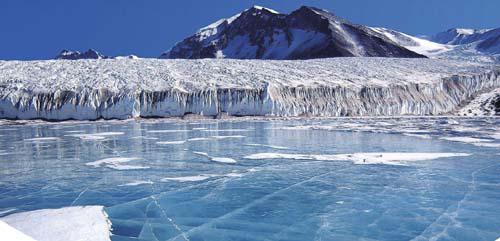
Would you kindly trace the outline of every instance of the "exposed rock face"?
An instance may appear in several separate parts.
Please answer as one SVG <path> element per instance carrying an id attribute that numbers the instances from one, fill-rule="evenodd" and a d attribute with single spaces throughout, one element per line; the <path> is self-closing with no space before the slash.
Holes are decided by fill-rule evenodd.
<path id="1" fill-rule="evenodd" d="M 500 70 L 498 66 L 459 61 L 424 59 L 370 58 L 334 58 L 298 61 L 228 60 L 163 60 L 141 59 L 61 61 L 0 61 L 0 118 L 21 119 L 49 119 L 53 120 L 114 118 L 123 119 L 135 117 L 178 117 L 191 114 L 210 116 L 228 115 L 237 116 L 380 116 L 415 115 L 436 115 L 452 113 L 458 110 L 461 104 L 469 101 L 484 91 L 500 87 Z"/>
<path id="2" fill-rule="evenodd" d="M 55 57 L 55 59 L 75 60 L 84 59 L 108 59 L 109 57 L 103 55 L 96 51 L 92 49 L 90 49 L 82 53 L 78 51 L 63 50 L 60 54 Z"/>
<path id="3" fill-rule="evenodd" d="M 308 59 L 332 57 L 350 57 L 354 56 L 385 57 L 423 58 L 424 56 L 411 51 L 392 41 L 384 35 L 367 27 L 351 23 L 324 10 L 311 7 L 302 7 L 289 14 L 281 14 L 266 8 L 255 6 L 228 19 L 223 19 L 206 27 L 201 29 L 195 34 L 178 43 L 169 51 L 162 54 L 159 58 L 183 58 L 188 59 L 211 58 L 260 59 Z"/>
<path id="4" fill-rule="evenodd" d="M 470 116 L 500 116 L 500 87 L 491 91 L 487 91 L 479 95 L 464 107 L 459 110 L 459 115 Z"/>

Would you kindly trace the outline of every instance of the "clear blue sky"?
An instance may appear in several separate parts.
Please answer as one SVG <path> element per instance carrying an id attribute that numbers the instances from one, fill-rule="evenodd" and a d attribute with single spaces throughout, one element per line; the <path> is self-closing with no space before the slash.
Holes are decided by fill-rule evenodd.
<path id="1" fill-rule="evenodd" d="M 303 5 L 313 6 L 326 9 L 353 22 L 373 26 L 383 26 L 416 35 L 433 33 L 455 27 L 482 28 L 491 28 L 500 27 L 500 0 L 317 0 L 313 1 L 281 0 L 254 1 L 250 0 L 0 0 L 0 59 L 43 59 L 52 58 L 62 49 L 82 50 L 94 48 L 106 55 L 121 55 L 136 54 L 143 57 L 156 57 L 176 43 L 202 27 L 221 18 L 228 17 L 253 5 L 260 5 L 275 9 L 280 12 L 287 13 Z"/>

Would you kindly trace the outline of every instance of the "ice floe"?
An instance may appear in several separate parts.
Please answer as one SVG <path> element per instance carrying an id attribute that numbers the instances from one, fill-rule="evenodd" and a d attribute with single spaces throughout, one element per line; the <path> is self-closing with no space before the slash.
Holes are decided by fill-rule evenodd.
<path id="1" fill-rule="evenodd" d="M 361 153 L 343 154 L 325 155 L 303 154 L 272 153 L 261 153 L 253 154 L 243 157 L 247 159 L 284 159 L 305 160 L 328 161 L 351 161 L 355 164 L 376 164 L 399 165 L 403 165 L 407 162 L 430 160 L 448 157 L 459 157 L 468 156 L 471 154 L 463 153 L 418 153 L 390 152 L 384 152 L 382 153 Z"/>
<path id="2" fill-rule="evenodd" d="M 151 168 L 147 166 L 135 165 L 131 165 L 123 164 L 131 161 L 140 160 L 140 158 L 132 157 L 114 157 L 112 158 L 107 158 L 92 162 L 90 162 L 86 163 L 86 165 L 94 167 L 105 167 L 118 170 L 127 170 L 142 169 L 146 169 Z"/>
<path id="3" fill-rule="evenodd" d="M 2 221 L 32 238 L 39 241 L 68 241 L 72 240 L 85 241 L 110 241 L 110 234 L 111 224 L 102 206 L 85 206 L 83 207 L 68 207 L 57 209 L 45 209 L 19 213 L 13 214 L 0 219 Z M 4 238 L 6 233 L 0 231 L 0 240 L 10 240 Z"/>

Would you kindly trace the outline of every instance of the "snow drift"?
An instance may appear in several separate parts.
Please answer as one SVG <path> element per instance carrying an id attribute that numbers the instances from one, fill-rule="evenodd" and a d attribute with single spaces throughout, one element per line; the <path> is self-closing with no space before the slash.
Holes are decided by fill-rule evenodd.
<path id="1" fill-rule="evenodd" d="M 0 61 L 0 118 L 23 119 L 47 119 L 51 120 L 84 119 L 88 120 L 117 118 L 122 119 L 137 117 L 178 117 L 190 114 L 213 116 L 224 114 L 235 116 L 299 116 L 303 115 L 326 116 L 437 115 L 454 111 L 480 93 L 500 87 L 500 67 L 495 65 L 431 59 L 360 58 L 336 58 L 294 61 L 206 59 L 202 60 L 162 60 L 148 59 L 15 61 Z"/>

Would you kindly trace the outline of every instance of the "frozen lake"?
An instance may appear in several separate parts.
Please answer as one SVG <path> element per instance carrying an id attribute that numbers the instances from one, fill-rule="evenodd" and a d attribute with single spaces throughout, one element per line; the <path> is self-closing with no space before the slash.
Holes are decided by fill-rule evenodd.
<path id="1" fill-rule="evenodd" d="M 340 118 L 335 119 L 283 120 L 164 120 L 33 123 L 22 125 L 0 124 L 0 217 L 33 210 L 92 205 L 104 206 L 112 225 L 112 241 L 137 240 L 413 240 L 493 240 L 500 237 L 500 118 L 389 118 L 359 119 Z"/>

